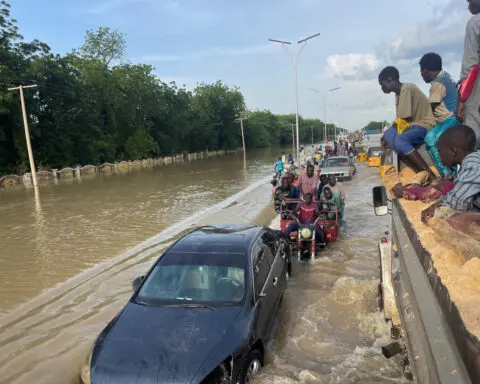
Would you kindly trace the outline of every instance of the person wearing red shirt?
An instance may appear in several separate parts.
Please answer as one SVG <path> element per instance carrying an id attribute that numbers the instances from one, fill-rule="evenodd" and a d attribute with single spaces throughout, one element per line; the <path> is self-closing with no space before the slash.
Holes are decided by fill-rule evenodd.
<path id="1" fill-rule="evenodd" d="M 318 206 L 313 201 L 313 194 L 309 192 L 304 194 L 303 198 L 304 200 L 300 203 L 296 212 L 290 211 L 290 213 L 298 217 L 299 223 L 295 222 L 287 226 L 283 234 L 288 237 L 293 232 L 297 232 L 301 224 L 309 224 L 313 225 L 319 213 Z M 322 230 L 317 226 L 315 226 L 315 232 L 316 242 L 324 242 L 324 235 Z"/>

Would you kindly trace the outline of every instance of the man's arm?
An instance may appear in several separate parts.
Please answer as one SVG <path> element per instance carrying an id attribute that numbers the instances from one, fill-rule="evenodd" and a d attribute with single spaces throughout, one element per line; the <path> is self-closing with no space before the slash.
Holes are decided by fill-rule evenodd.
<path id="1" fill-rule="evenodd" d="M 476 18 L 472 17 L 467 24 L 464 45 L 464 52 L 461 69 L 460 80 L 462 80 L 467 77 L 474 66 L 479 63 L 479 55 L 478 51 L 479 47 L 478 39 L 480 34 L 480 21 Z"/>
<path id="2" fill-rule="evenodd" d="M 430 90 L 429 99 L 432 110 L 435 114 L 436 108 L 439 106 L 446 95 L 446 89 L 444 85 L 440 83 L 437 82 L 432 84 Z"/>

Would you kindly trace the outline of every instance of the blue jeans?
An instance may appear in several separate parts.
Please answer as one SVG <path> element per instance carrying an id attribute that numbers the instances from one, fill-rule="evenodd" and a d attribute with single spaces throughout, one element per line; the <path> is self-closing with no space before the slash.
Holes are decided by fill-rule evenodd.
<path id="1" fill-rule="evenodd" d="M 288 225 L 285 230 L 284 233 L 285 236 L 289 237 L 290 233 L 298 231 L 300 226 L 297 222 L 295 222 Z M 317 226 L 315 226 L 315 241 L 318 242 L 323 243 L 324 241 L 324 234 L 322 230 Z M 310 225 L 313 226 L 313 223 Z"/>
<path id="2" fill-rule="evenodd" d="M 403 155 L 407 155 L 415 150 L 415 146 L 420 145 L 424 143 L 424 139 L 427 133 L 427 129 L 421 126 L 413 125 L 402 134 L 398 134 L 396 126 L 394 125 L 385 131 L 384 136 L 385 140 L 388 142 L 389 147 L 398 153 Z"/>
<path id="3" fill-rule="evenodd" d="M 455 168 L 449 169 L 442 163 L 437 146 L 438 140 L 443 133 L 447 130 L 461 123 L 457 120 L 455 116 L 452 116 L 439 123 L 435 126 L 429 130 L 425 137 L 425 143 L 428 151 L 434 162 L 436 167 L 442 176 L 452 175 L 455 171 Z"/>

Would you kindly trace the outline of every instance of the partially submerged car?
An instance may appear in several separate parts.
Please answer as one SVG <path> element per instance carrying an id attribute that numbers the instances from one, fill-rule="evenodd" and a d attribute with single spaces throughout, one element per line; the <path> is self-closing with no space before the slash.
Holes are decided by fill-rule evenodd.
<path id="1" fill-rule="evenodd" d="M 336 156 L 334 157 L 329 157 L 324 160 L 320 171 L 321 175 L 334 175 L 338 181 L 351 180 L 353 176 L 356 172 L 356 168 L 351 158 L 347 156 Z"/>
<path id="2" fill-rule="evenodd" d="M 133 280 L 134 294 L 122 311 L 111 321 L 98 337 L 81 375 L 84 384 L 126 383 L 191 383 L 198 384 L 221 383 L 250 383 L 263 364 L 265 347 L 286 285 L 287 277 L 291 271 L 290 248 L 287 240 L 269 228 L 250 226 L 208 226 L 197 229 L 180 239 L 159 258 L 147 275 Z"/>

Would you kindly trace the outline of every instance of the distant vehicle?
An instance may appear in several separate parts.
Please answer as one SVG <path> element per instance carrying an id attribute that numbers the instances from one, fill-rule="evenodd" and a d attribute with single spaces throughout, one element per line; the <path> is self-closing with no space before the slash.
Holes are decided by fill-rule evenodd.
<path id="1" fill-rule="evenodd" d="M 381 132 L 376 134 L 371 134 L 365 135 L 364 143 L 368 148 L 375 147 L 380 147 L 381 145 L 381 139 L 383 136 L 383 134 Z"/>
<path id="2" fill-rule="evenodd" d="M 338 181 L 347 181 L 351 180 L 353 176 L 356 172 L 356 168 L 351 158 L 346 156 L 339 156 L 335 157 L 330 157 L 324 160 L 321 169 L 321 175 L 335 175 Z"/>
<path id="3" fill-rule="evenodd" d="M 251 383 L 263 364 L 266 344 L 271 332 L 273 321 L 281 300 L 290 269 L 290 248 L 288 242 L 271 229 L 251 226 L 208 226 L 197 229 L 180 239 L 159 258 L 145 277 L 139 277 L 132 282 L 134 294 L 122 311 L 113 319 L 97 338 L 89 358 L 80 376 L 85 384 L 168 383 L 190 383 L 194 384 L 225 383 Z"/>
<path id="4" fill-rule="evenodd" d="M 380 167 L 381 165 L 381 160 L 383 152 L 382 148 L 380 147 L 370 147 L 368 151 L 368 166 L 371 167 Z"/>

